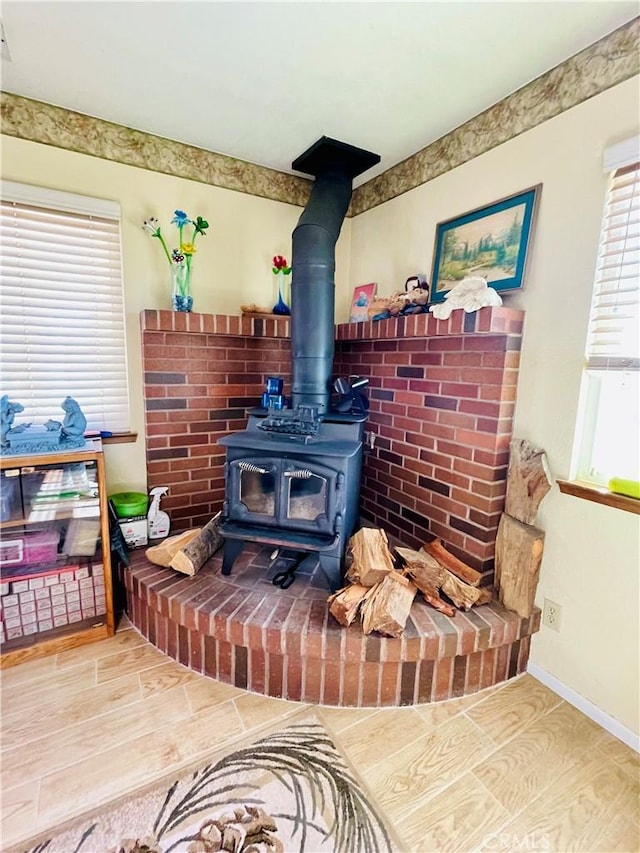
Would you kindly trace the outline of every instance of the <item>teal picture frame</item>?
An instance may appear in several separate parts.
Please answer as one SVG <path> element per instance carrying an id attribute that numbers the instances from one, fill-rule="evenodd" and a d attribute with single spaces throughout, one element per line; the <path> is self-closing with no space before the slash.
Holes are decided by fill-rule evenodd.
<path id="1" fill-rule="evenodd" d="M 447 293 L 463 278 L 476 275 L 484 277 L 492 288 L 499 292 L 515 291 L 523 287 L 526 267 L 542 186 L 539 184 L 493 203 L 437 224 L 431 282 L 430 303 L 443 302 Z"/>

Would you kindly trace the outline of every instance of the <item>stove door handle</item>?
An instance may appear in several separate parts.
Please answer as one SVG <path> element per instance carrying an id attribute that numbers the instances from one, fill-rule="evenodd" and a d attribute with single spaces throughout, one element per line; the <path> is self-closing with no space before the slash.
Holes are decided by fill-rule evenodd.
<path id="1" fill-rule="evenodd" d="M 307 479 L 313 476 L 313 472 L 307 469 L 298 469 L 291 471 L 284 471 L 284 478 L 294 478 Z"/>
<path id="2" fill-rule="evenodd" d="M 238 466 L 241 470 L 256 473 L 264 474 L 268 474 L 270 472 L 266 469 L 252 463 L 240 460 L 238 463 Z"/>

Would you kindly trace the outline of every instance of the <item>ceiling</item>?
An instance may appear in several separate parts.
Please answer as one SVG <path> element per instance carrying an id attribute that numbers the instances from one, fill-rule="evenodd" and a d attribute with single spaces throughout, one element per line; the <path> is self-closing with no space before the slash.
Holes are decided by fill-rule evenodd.
<path id="1" fill-rule="evenodd" d="M 192 2 L 36 2 L 2 2 L 2 24 L 10 58 L 3 58 L 1 89 L 290 173 L 292 161 L 323 133 L 380 154 L 382 163 L 361 177 L 360 183 L 402 160 L 636 16 L 639 10 L 638 2 L 455 2 Z"/>

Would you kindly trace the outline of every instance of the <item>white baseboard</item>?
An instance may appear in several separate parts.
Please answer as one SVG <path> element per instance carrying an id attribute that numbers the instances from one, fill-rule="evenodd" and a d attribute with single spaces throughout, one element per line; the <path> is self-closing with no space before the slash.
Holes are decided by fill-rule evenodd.
<path id="1" fill-rule="evenodd" d="M 603 728 L 611 734 L 636 751 L 640 753 L 640 736 L 603 711 L 594 704 L 549 673 L 530 661 L 527 666 L 527 672 Z"/>

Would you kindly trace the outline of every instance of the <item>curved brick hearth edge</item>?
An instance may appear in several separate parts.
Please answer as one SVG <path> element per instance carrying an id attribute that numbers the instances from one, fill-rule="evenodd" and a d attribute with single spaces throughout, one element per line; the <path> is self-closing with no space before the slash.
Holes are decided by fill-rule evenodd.
<path id="1" fill-rule="evenodd" d="M 249 543 L 234 565 L 231 577 L 221 577 L 221 554 L 215 555 L 194 578 L 152 565 L 141 550 L 133 554 L 130 567 L 125 572 L 129 616 L 135 626 L 156 647 L 190 669 L 242 689 L 277 698 L 344 707 L 383 707 L 433 702 L 471 694 L 514 677 L 526 670 L 531 635 L 540 629 L 540 610 L 526 620 L 494 603 L 448 618 L 429 607 L 417 596 L 402 639 L 363 635 L 358 624 L 343 629 L 328 613 L 326 583 L 318 569 L 306 574 L 298 572 L 295 583 L 285 592 L 273 586 L 268 576 L 269 550 Z"/>

